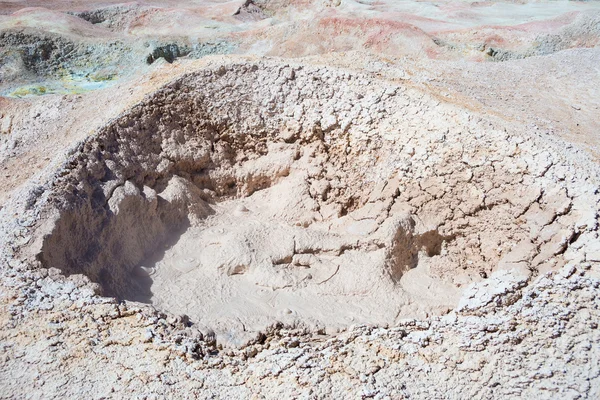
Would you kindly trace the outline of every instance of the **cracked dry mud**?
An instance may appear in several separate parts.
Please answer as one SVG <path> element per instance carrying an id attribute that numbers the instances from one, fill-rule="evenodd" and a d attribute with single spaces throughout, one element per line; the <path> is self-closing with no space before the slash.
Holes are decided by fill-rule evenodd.
<path id="1" fill-rule="evenodd" d="M 477 87 L 456 84 L 457 76 L 442 77 L 457 67 L 476 75 L 482 66 L 405 59 L 389 62 L 370 53 L 333 54 L 323 59 L 269 59 L 238 55 L 175 61 L 190 54 L 166 39 L 150 49 L 131 39 L 128 49 L 105 61 L 110 68 L 137 60 L 141 75 L 80 97 L 48 96 L 0 99 L 1 161 L 8 189 L 0 198 L 0 398 L 442 398 L 597 398 L 600 394 L 600 306 L 599 169 L 593 148 L 582 150 L 574 143 L 592 145 L 598 76 L 590 72 L 588 102 L 569 109 L 575 116 L 559 122 L 556 134 L 543 120 L 542 107 L 517 98 L 491 109 L 477 102 Z M 63 18 L 82 29 L 106 29 L 114 34 L 162 15 L 136 4 L 92 11 L 70 10 Z M 582 60 L 570 68 L 587 68 L 600 53 L 597 48 L 558 51 L 572 46 L 573 37 L 595 44 L 594 13 L 565 17 L 568 27 L 558 31 L 550 60 Z M 281 21 L 271 17 L 281 5 L 249 1 L 234 10 L 232 18 L 247 29 L 268 19 L 278 33 Z M 52 56 L 28 72 L 51 80 L 64 59 Z M 75 69 L 104 54 L 94 44 L 86 57 L 71 50 Z M 541 62 L 542 58 L 493 66 L 502 73 Z M 30 78 L 10 75 L 17 56 L 0 65 L 0 71 L 19 85 Z M 32 36 L 0 35 L 0 44 L 14 39 L 27 47 Z M 568 142 L 567 124 L 588 136 Z M 438 35 L 467 41 L 464 30 Z M 513 115 L 525 104 L 532 109 L 518 120 Z M 11 17 L 49 13 L 37 8 Z M 559 107 L 564 99 L 548 98 L 548 107 Z M 507 44 L 504 56 L 521 47 Z M 441 92 L 452 87 L 462 96 Z M 527 69 L 514 82 L 526 81 Z M 84 111 L 90 122 L 77 122 Z M 557 88 L 569 84 L 555 77 Z"/>

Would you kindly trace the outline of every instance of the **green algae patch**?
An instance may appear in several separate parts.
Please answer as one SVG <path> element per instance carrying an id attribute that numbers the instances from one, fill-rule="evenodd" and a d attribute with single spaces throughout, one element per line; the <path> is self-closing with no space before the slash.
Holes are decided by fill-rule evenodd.
<path id="1" fill-rule="evenodd" d="M 95 74 L 86 77 L 74 76 L 66 76 L 59 80 L 47 82 L 43 84 L 32 84 L 19 87 L 4 94 L 8 97 L 19 98 L 24 98 L 54 94 L 65 95 L 70 95 L 83 94 L 88 92 L 105 88 L 112 86 L 116 82 L 114 74 Z"/>
<path id="2" fill-rule="evenodd" d="M 48 88 L 45 86 L 30 85 L 28 86 L 21 87 L 8 94 L 9 97 L 23 98 L 24 97 L 39 96 L 44 95 L 49 93 Z"/>

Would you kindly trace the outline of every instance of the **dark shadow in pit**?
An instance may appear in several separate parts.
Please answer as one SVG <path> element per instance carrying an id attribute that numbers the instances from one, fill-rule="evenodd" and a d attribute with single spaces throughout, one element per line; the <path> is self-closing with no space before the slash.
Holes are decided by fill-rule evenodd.
<path id="1" fill-rule="evenodd" d="M 131 276 L 131 282 L 118 297 L 119 300 L 124 300 L 138 302 L 147 304 L 151 304 L 153 295 L 152 286 L 154 282 L 151 275 L 136 274 L 135 271 Z M 156 270 L 158 264 L 165 256 L 166 251 L 177 243 L 183 234 L 190 226 L 189 222 L 172 232 L 171 232 L 163 242 L 157 246 L 155 251 L 150 254 L 134 268 L 138 268 L 142 266 Z M 100 283 L 104 287 L 105 283 Z"/>
<path id="2" fill-rule="evenodd" d="M 415 244 L 418 249 L 424 250 L 428 257 L 432 257 L 438 255 L 440 255 L 442 248 L 444 242 L 448 242 L 454 240 L 454 236 L 441 236 L 437 230 L 431 230 L 420 235 L 416 236 Z"/>
<path id="3" fill-rule="evenodd" d="M 177 242 L 190 225 L 187 218 L 175 228 L 168 231 L 166 237 L 154 241 L 143 249 L 142 261 L 137 262 L 133 259 L 125 260 L 115 263 L 120 257 L 116 255 L 128 252 L 128 248 L 118 241 L 108 244 L 85 236 L 80 230 L 81 221 L 73 221 L 71 216 L 63 216 L 52 234 L 46 237 L 43 249 L 38 257 L 46 269 L 53 267 L 60 269 L 65 276 L 80 274 L 86 275 L 91 281 L 100 284 L 102 296 L 148 304 L 152 303 L 152 276 L 145 274 L 141 267 L 155 268 L 158 261 L 163 258 L 166 250 Z M 78 235 L 85 239 L 75 244 L 71 235 Z M 81 246 L 84 241 L 85 247 Z"/>
<path id="4" fill-rule="evenodd" d="M 419 235 L 415 235 L 400 228 L 394 238 L 392 247 L 388 257 L 388 272 L 392 280 L 397 284 L 404 274 L 408 271 L 417 267 L 420 255 L 424 252 L 427 257 L 433 257 L 441 254 L 442 249 L 444 242 L 449 242 L 454 240 L 455 236 L 444 236 L 435 230 L 428 231 Z"/>
<path id="5" fill-rule="evenodd" d="M 157 262 L 164 257 L 165 251 L 179 240 L 181 236 L 190 226 L 188 219 L 176 228 L 169 231 L 166 238 L 159 241 L 145 249 L 145 253 L 150 254 L 143 257 L 143 261 L 137 263 L 132 260 L 116 264 L 104 261 L 111 258 L 106 256 L 107 251 L 112 254 L 128 251 L 125 249 L 121 249 L 118 243 L 108 248 L 101 242 L 90 240 L 85 248 L 73 248 L 69 251 L 63 251 L 58 258 L 55 253 L 48 250 L 55 246 L 67 246 L 72 245 L 72 241 L 66 240 L 63 229 L 67 229 L 73 232 L 78 232 L 75 222 L 61 224 L 63 228 L 56 230 L 45 239 L 45 250 L 38 257 L 46 268 L 54 267 L 60 269 L 65 276 L 80 274 L 86 275 L 93 282 L 98 283 L 101 287 L 100 295 L 107 297 L 150 304 L 152 300 L 153 293 L 151 289 L 153 284 L 152 276 L 144 274 L 140 267 L 156 268 Z"/>
<path id="6" fill-rule="evenodd" d="M 185 201 L 185 187 L 181 185 L 172 190 L 170 200 L 159 196 L 146 195 L 143 191 L 137 189 L 131 184 L 127 183 L 122 186 L 120 194 L 113 193 L 113 199 L 118 198 L 118 205 L 109 207 L 108 200 L 98 190 L 91 196 L 77 196 L 69 208 L 62 210 L 50 233 L 45 237 L 38 258 L 46 268 L 59 268 L 64 275 L 82 274 L 101 286 L 101 295 L 118 299 L 147 303 L 152 301 L 152 275 L 146 272 L 156 267 L 157 262 L 164 257 L 166 249 L 173 246 L 191 225 L 190 218 L 191 211 L 197 218 L 200 211 L 203 217 L 214 214 L 214 210 L 208 203 L 196 198 L 198 204 Z"/>

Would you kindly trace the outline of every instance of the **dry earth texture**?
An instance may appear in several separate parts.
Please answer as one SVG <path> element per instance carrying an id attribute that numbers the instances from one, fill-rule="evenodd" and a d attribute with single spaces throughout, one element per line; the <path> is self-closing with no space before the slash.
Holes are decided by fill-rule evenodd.
<path id="1" fill-rule="evenodd" d="M 591 399 L 600 398 L 600 256 L 599 219 L 600 5 L 594 2 L 502 2 L 302 0 L 83 2 L 85 1 L 0 1 L 0 305 L 0 398 L 266 398 L 484 399 L 530 398 Z"/>

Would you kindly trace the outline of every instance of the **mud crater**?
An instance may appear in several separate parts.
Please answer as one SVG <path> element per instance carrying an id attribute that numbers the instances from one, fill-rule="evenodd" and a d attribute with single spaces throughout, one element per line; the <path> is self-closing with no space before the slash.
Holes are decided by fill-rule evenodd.
<path id="1" fill-rule="evenodd" d="M 532 262 L 561 232 L 562 223 L 572 210 L 572 200 L 565 189 L 539 189 L 536 184 L 550 178 L 551 162 L 542 174 L 520 171 L 513 163 L 514 150 L 508 136 L 498 131 L 469 150 L 462 147 L 460 133 L 430 127 L 436 118 L 443 127 L 454 117 L 434 108 L 430 114 L 411 113 L 416 101 L 426 111 L 430 106 L 400 89 L 390 90 L 371 82 L 367 93 L 360 77 L 301 68 L 246 65 L 234 65 L 186 76 L 163 88 L 81 144 L 55 182 L 48 212 L 55 217 L 46 230 L 39 258 L 45 267 L 57 267 L 67 274 L 84 274 L 101 285 L 105 296 L 149 303 L 168 312 L 186 315 L 228 337 L 263 328 L 276 321 L 335 329 L 357 323 L 389 324 L 400 318 L 444 312 L 453 306 L 465 284 L 481 279 L 500 264 L 532 271 L 538 266 L 549 268 L 561 265 L 560 257 L 570 242 L 546 258 Z M 534 206 L 555 215 L 544 227 L 555 224 L 547 239 L 530 238 L 537 219 L 525 217 Z M 500 175 L 505 186 L 499 191 L 487 181 Z M 429 133 L 418 136 L 413 128 L 420 123 Z M 392 126 L 397 130 L 394 138 L 384 138 Z M 373 123 L 369 111 L 379 116 L 379 123 Z"/>
<path id="2" fill-rule="evenodd" d="M 332 172 L 342 177 L 334 184 L 324 176 L 324 164 L 337 150 L 334 143 L 327 146 L 317 138 L 301 143 L 287 143 L 275 136 L 265 142 L 220 141 L 218 132 L 206 133 L 205 144 L 182 142 L 180 151 L 204 155 L 192 162 L 165 162 L 174 166 L 163 174 L 144 178 L 143 183 L 121 175 L 115 160 L 98 159 L 96 179 L 88 182 L 87 195 L 75 191 L 74 195 L 87 200 L 62 213 L 53 232 L 45 241 L 40 258 L 46 266 L 60 265 L 65 273 L 83 273 L 102 286 L 104 295 L 153 304 L 161 309 L 187 314 L 192 318 L 225 330 L 234 322 L 241 321 L 245 329 L 261 329 L 276 320 L 302 321 L 312 326 L 323 324 L 342 326 L 359 322 L 383 323 L 396 317 L 399 307 L 409 305 L 414 301 L 402 287 L 402 277 L 423 259 L 440 255 L 445 242 L 451 239 L 433 231 L 419 233 L 408 208 L 394 202 L 398 190 L 384 185 L 367 185 L 347 169 L 354 159 L 345 156 Z M 443 306 L 450 301 L 446 295 L 443 302 L 425 301 L 422 307 Z M 237 159 L 243 148 L 247 150 L 241 160 Z M 110 149 L 109 144 L 99 144 L 99 148 Z M 383 199 L 369 203 L 369 197 Z"/>

